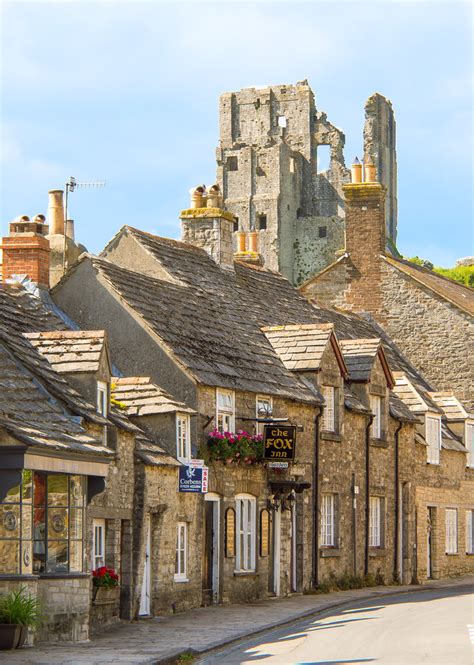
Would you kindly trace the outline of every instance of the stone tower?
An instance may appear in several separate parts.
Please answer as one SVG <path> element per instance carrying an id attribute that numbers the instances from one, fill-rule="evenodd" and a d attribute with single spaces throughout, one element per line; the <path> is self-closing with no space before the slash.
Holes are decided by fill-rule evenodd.
<path id="1" fill-rule="evenodd" d="M 317 110 L 313 93 L 306 80 L 296 84 L 244 89 L 238 92 L 223 94 L 220 99 L 220 138 L 217 150 L 217 179 L 223 193 L 225 208 L 237 216 L 235 230 L 246 231 L 256 230 L 259 236 L 259 251 L 266 267 L 279 271 L 296 286 L 334 261 L 338 250 L 344 248 L 344 212 L 342 190 L 343 184 L 350 181 L 350 173 L 345 165 L 343 151 L 345 140 L 344 133 L 329 122 L 325 113 Z M 391 238 L 396 236 L 396 165 L 394 145 L 394 122 L 391 104 L 378 94 L 375 121 L 367 121 L 364 135 L 366 151 L 381 171 L 390 175 L 395 206 L 391 208 Z M 389 140 L 382 136 L 389 119 L 393 130 Z M 324 150 L 329 150 L 329 162 L 324 169 L 320 157 Z M 386 179 L 382 176 L 381 181 L 386 184 Z M 386 166 L 390 160 L 390 171 Z"/>

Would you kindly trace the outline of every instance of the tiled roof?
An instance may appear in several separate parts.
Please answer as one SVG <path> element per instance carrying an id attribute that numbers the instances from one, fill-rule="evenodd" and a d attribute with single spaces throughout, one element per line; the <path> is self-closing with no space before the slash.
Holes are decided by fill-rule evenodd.
<path id="1" fill-rule="evenodd" d="M 469 416 L 462 405 L 457 399 L 452 391 L 444 391 L 442 392 L 430 392 L 428 393 L 430 397 L 444 413 L 448 421 L 464 420 Z"/>
<path id="2" fill-rule="evenodd" d="M 341 340 L 340 343 L 345 361 L 349 371 L 350 380 L 355 381 L 366 381 L 370 380 L 371 373 L 380 347 L 380 339 L 376 338 L 370 338 L 366 339 L 359 339 Z"/>
<path id="3" fill-rule="evenodd" d="M 151 381 L 150 377 L 124 377 L 124 378 L 112 378 L 112 396 L 124 409 L 129 416 L 138 416 L 178 412 L 189 413 L 196 413 L 196 412 L 164 391 Z"/>
<path id="4" fill-rule="evenodd" d="M 389 411 L 391 416 L 396 419 L 403 422 L 410 422 L 414 423 L 418 422 L 418 419 L 414 413 L 412 413 L 408 406 L 392 391 L 390 391 L 389 400 Z"/>
<path id="5" fill-rule="evenodd" d="M 469 314 L 474 315 L 474 290 L 446 277 L 408 261 L 397 258 L 386 256 L 382 256 L 385 261 L 413 279 L 423 285 Z"/>
<path id="6" fill-rule="evenodd" d="M 22 362 L 21 357 L 12 349 L 0 342 L 0 424 L 13 436 L 27 444 L 60 451 L 97 453 L 108 456 L 112 453 L 88 435 L 75 417 L 66 413 L 61 403 L 45 391 L 44 387 L 38 384 L 37 378 Z"/>
<path id="7" fill-rule="evenodd" d="M 46 357 L 53 368 L 60 373 L 96 372 L 99 368 L 99 364 L 105 341 L 105 331 L 56 331 L 23 333 L 37 349 Z"/>
<path id="8" fill-rule="evenodd" d="M 443 412 L 430 397 L 428 392 L 418 386 L 414 386 L 404 372 L 394 372 L 395 384 L 393 390 L 397 397 L 409 408 L 412 413 L 418 413 L 422 414 L 428 411 L 441 414 Z"/>
<path id="9" fill-rule="evenodd" d="M 324 352 L 330 342 L 332 344 L 344 376 L 348 373 L 334 334 L 334 326 L 330 323 L 314 323 L 312 324 L 303 324 L 263 327 L 262 330 L 276 352 L 287 369 L 295 371 L 319 370 Z"/>
<path id="10" fill-rule="evenodd" d="M 467 452 L 467 450 L 460 440 L 442 423 L 442 428 L 441 426 L 442 434 L 442 448 L 455 451 L 462 452 Z"/>
<path id="11" fill-rule="evenodd" d="M 351 391 L 347 385 L 344 388 L 344 404 L 347 409 L 366 415 L 371 415 L 371 410 L 363 404 L 355 394 Z"/>

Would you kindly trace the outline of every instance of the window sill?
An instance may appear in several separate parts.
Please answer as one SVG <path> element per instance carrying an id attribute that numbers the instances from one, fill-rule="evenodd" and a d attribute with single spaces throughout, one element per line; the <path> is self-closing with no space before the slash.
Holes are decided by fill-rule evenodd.
<path id="1" fill-rule="evenodd" d="M 432 466 L 440 466 L 440 462 L 433 462 L 427 461 L 427 465 Z"/>
<path id="2" fill-rule="evenodd" d="M 374 447 L 384 448 L 388 448 L 389 446 L 388 441 L 384 438 L 373 438 L 371 437 L 370 441 L 370 445 Z"/>
<path id="3" fill-rule="evenodd" d="M 174 582 L 177 583 L 188 583 L 189 581 L 189 579 L 185 577 L 180 577 L 174 576 Z"/>
<path id="4" fill-rule="evenodd" d="M 320 433 L 320 438 L 323 440 L 342 442 L 342 435 L 338 433 L 334 432 L 324 431 Z"/>
<path id="5" fill-rule="evenodd" d="M 254 570 L 234 570 L 234 577 L 246 577 L 244 576 L 250 577 L 254 577 L 258 576 L 258 573 Z"/>
<path id="6" fill-rule="evenodd" d="M 59 572 L 57 573 L 40 573 L 36 575 L 41 579 L 64 579 L 85 578 L 90 577 L 90 573 L 78 572 Z"/>
<path id="7" fill-rule="evenodd" d="M 474 556 L 474 551 L 472 552 L 467 552 L 465 553 L 467 557 L 468 556 Z"/>
<path id="8" fill-rule="evenodd" d="M 369 550 L 369 557 L 375 557 L 373 558 L 379 557 L 383 557 L 387 555 L 387 551 L 386 549 L 381 547 L 379 548 L 375 547 L 371 547 Z"/>
<path id="9" fill-rule="evenodd" d="M 11 581 L 34 580 L 38 580 L 40 575 L 34 574 L 17 574 L 13 573 L 9 574 L 8 573 L 4 574 L 0 574 L 0 581 Z"/>
<path id="10" fill-rule="evenodd" d="M 445 555 L 450 557 L 459 556 L 460 556 L 460 553 L 458 552 L 446 552 Z"/>
<path id="11" fill-rule="evenodd" d="M 342 553 L 340 549 L 335 547 L 326 546 L 322 546 L 320 549 L 320 556 L 321 558 L 325 558 L 340 557 Z"/>

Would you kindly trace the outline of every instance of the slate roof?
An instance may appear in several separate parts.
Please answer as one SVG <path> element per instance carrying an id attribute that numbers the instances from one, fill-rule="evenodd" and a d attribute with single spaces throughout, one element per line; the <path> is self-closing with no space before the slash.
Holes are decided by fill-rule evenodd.
<path id="1" fill-rule="evenodd" d="M 55 331 L 24 333 L 25 337 L 47 358 L 54 370 L 60 373 L 67 373 L 98 372 L 100 359 L 105 346 L 105 331 L 69 331 Z"/>
<path id="2" fill-rule="evenodd" d="M 351 381 L 360 382 L 370 381 L 372 371 L 377 356 L 379 357 L 386 375 L 388 384 L 392 387 L 394 380 L 384 355 L 380 339 L 372 337 L 373 338 L 341 340 L 340 343 L 344 358 L 349 371 L 349 377 Z"/>
<path id="3" fill-rule="evenodd" d="M 390 391 L 389 398 L 389 411 L 391 416 L 396 419 L 403 422 L 409 422 L 414 423 L 418 422 L 418 419 L 414 413 L 412 413 L 408 406 L 392 391 Z"/>
<path id="4" fill-rule="evenodd" d="M 363 404 L 355 394 L 351 391 L 346 384 L 344 387 L 344 404 L 347 409 L 366 415 L 371 415 L 371 410 Z"/>
<path id="5" fill-rule="evenodd" d="M 347 371 L 336 339 L 334 335 L 334 327 L 332 323 L 317 323 L 312 324 L 306 324 L 263 327 L 262 330 L 276 352 L 287 369 L 297 371 L 319 370 L 323 356 L 328 344 L 332 342 L 336 355 L 340 364 L 343 375 L 347 375 Z"/>
<path id="6" fill-rule="evenodd" d="M 474 290 L 446 277 L 408 261 L 397 258 L 386 256 L 382 256 L 385 261 L 416 281 L 423 285 L 469 314 L 474 315 Z"/>
<path id="7" fill-rule="evenodd" d="M 151 381 L 150 377 L 124 377 L 124 378 L 112 378 L 112 397 L 123 406 L 128 416 L 138 416 L 179 412 L 193 414 L 196 412 L 164 391 Z"/>
<path id="8" fill-rule="evenodd" d="M 428 392 L 418 386 L 414 386 L 404 372 L 394 372 L 395 384 L 393 390 L 397 397 L 409 408 L 412 413 L 418 414 L 423 414 L 428 411 L 441 414 L 442 410 L 437 405 L 431 398 Z"/>
<path id="9" fill-rule="evenodd" d="M 457 399 L 452 391 L 445 391 L 441 392 L 429 392 L 430 397 L 443 412 L 449 422 L 457 421 L 466 419 L 469 415 L 465 410 L 461 403 Z"/>
<path id="10" fill-rule="evenodd" d="M 12 349 L 0 342 L 0 423 L 10 434 L 26 444 L 59 451 L 86 452 L 112 456 L 113 453 L 89 436 L 76 417 L 65 412 L 61 403 L 53 398 L 38 382 L 35 376 Z"/>

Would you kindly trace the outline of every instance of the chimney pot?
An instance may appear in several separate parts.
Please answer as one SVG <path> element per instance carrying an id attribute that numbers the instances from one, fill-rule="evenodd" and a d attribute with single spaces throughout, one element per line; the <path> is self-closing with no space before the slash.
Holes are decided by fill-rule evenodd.
<path id="1" fill-rule="evenodd" d="M 244 253 L 246 250 L 246 232 L 242 231 L 239 231 L 235 233 L 237 240 L 237 253 Z"/>
<path id="2" fill-rule="evenodd" d="M 49 203 L 48 212 L 50 235 L 64 235 L 64 213 L 63 194 L 63 190 L 49 190 Z"/>
<path id="3" fill-rule="evenodd" d="M 194 209 L 203 207 L 203 198 L 205 191 L 205 186 L 198 186 L 190 189 L 191 203 L 191 208 Z"/>
<path id="4" fill-rule="evenodd" d="M 377 176 L 376 169 L 375 165 L 370 157 L 365 160 L 364 167 L 364 182 L 377 182 Z"/>
<path id="5" fill-rule="evenodd" d="M 358 184 L 362 182 L 362 165 L 357 157 L 355 157 L 354 161 L 351 167 L 351 180 L 353 184 Z"/>

